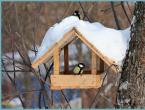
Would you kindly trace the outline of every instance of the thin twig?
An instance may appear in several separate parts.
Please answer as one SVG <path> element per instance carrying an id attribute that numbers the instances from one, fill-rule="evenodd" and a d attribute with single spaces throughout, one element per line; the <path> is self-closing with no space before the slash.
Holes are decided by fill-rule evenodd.
<path id="1" fill-rule="evenodd" d="M 17 29 L 19 29 L 21 34 L 23 34 L 22 30 L 22 26 L 20 24 L 20 20 L 18 15 L 17 4 L 15 2 L 14 6 L 15 12 L 16 17 L 17 27 L 20 27 Z"/>
<path id="2" fill-rule="evenodd" d="M 131 15 L 133 15 L 133 13 L 130 7 L 128 2 L 126 2 L 129 10 L 130 10 Z"/>
<path id="3" fill-rule="evenodd" d="M 7 71 L 6 73 L 11 82 L 14 86 L 16 91 L 17 91 L 16 83 L 15 82 L 10 76 Z M 25 108 L 25 105 L 20 95 L 19 94 L 17 95 L 21 102 L 23 108 Z M 2 64 L 5 71 L 6 69 L 4 62 L 2 60 Z"/>
<path id="4" fill-rule="evenodd" d="M 6 55 L 3 56 L 7 58 L 4 58 L 11 61 L 15 60 L 10 57 Z M 28 65 L 26 65 L 20 61 L 16 60 L 15 61 L 15 62 L 21 65 L 26 66 Z"/>
<path id="5" fill-rule="evenodd" d="M 2 70 L 2 72 L 16 72 L 14 73 L 19 72 L 31 72 L 31 71 L 19 70 Z"/>
<path id="6" fill-rule="evenodd" d="M 21 72 L 19 71 L 24 72 L 32 72 L 29 70 L 24 69 L 20 66 L 15 65 L 16 69 L 15 68 L 16 71 L 14 72 Z M 9 61 L 9 63 L 8 61 L 6 65 L 11 65 L 13 64 Z M 13 72 L 12 70 L 8 70 L 6 71 Z M 3 58 L 3 61 L 5 61 L 5 58 Z M 1 71 L 5 72 L 5 70 L 3 70 Z M 16 59 L 15 62 L 17 62 Z M 12 59 L 12 61 L 13 61 L 13 60 Z M 16 70 L 17 69 L 19 70 Z"/>
<path id="7" fill-rule="evenodd" d="M 68 100 L 63 91 L 62 89 L 61 92 L 68 105 L 71 110 L 71 107 Z"/>
<path id="8" fill-rule="evenodd" d="M 83 19 L 86 17 L 88 21 L 91 21 L 87 15 L 87 14 L 84 9 L 80 1 L 79 4 L 82 10 L 84 15 Z"/>
<path id="9" fill-rule="evenodd" d="M 121 6 L 124 12 L 129 23 L 130 25 L 131 23 L 131 22 L 129 18 L 125 9 L 124 4 L 125 3 L 121 2 Z"/>
<path id="10" fill-rule="evenodd" d="M 18 94 L 18 93 L 14 95 L 13 95 L 3 96 L 5 97 L 1 100 L 10 100 L 14 98 L 19 96 L 21 93 L 21 95 L 34 92 L 39 92 L 40 90 L 41 89 L 37 90 L 31 90 L 27 91 L 29 90 L 25 91 L 22 91 L 22 92 Z"/>
<path id="11" fill-rule="evenodd" d="M 67 14 L 74 4 L 74 2 L 71 2 L 66 10 L 61 18 L 63 19 Z"/>
<path id="12" fill-rule="evenodd" d="M 38 101 L 38 105 L 41 110 L 41 91 L 39 92 Z"/>
<path id="13" fill-rule="evenodd" d="M 109 8 L 101 9 L 101 11 L 106 12 L 112 9 L 110 6 Z M 114 7 L 117 7 L 121 5 L 120 2 L 119 4 L 115 4 Z"/>
<path id="14" fill-rule="evenodd" d="M 6 73 L 6 74 L 12 83 L 14 83 L 13 80 L 9 74 L 6 70 L 5 64 L 4 63 L 2 59 L 2 65 L 4 69 L 4 70 Z"/>
<path id="15" fill-rule="evenodd" d="M 16 80 L 15 67 L 15 62 L 14 58 L 15 60 L 14 55 L 14 39 L 11 28 L 11 25 L 9 23 L 9 31 L 11 35 L 11 44 L 12 56 L 13 61 L 12 62 L 13 69 L 14 73 L 13 71 L 14 75 L 13 73 L 14 77 L 14 82 L 16 85 Z"/>
<path id="16" fill-rule="evenodd" d="M 114 3 L 112 2 L 111 1 L 111 6 L 113 13 L 116 24 L 118 30 L 122 29 L 121 28 L 119 24 L 119 23 L 116 12 L 114 7 Z"/>
<path id="17" fill-rule="evenodd" d="M 51 90 L 51 105 L 53 106 L 54 105 L 53 96 L 53 90 Z"/>
<path id="18" fill-rule="evenodd" d="M 105 79 L 106 79 L 106 77 L 108 74 L 109 69 L 113 66 L 115 65 L 113 64 L 109 66 L 103 73 L 106 73 L 102 81 L 102 82 L 101 86 L 97 92 L 97 93 L 94 98 L 89 107 L 90 109 L 94 103 L 96 99 L 103 87 Z"/>

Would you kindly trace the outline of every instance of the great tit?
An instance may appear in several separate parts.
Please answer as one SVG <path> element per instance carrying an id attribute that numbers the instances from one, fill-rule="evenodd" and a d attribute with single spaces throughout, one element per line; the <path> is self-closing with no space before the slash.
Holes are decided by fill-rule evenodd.
<path id="1" fill-rule="evenodd" d="M 80 63 L 74 67 L 73 72 L 73 73 L 77 75 L 81 74 L 82 76 L 83 70 L 85 66 L 83 63 Z"/>

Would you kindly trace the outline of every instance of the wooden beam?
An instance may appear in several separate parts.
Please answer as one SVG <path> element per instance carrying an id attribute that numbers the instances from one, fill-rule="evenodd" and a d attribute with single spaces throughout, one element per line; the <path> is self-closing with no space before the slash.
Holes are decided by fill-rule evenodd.
<path id="1" fill-rule="evenodd" d="M 75 32 L 76 36 L 78 36 L 91 50 L 92 50 L 101 58 L 109 65 L 113 64 L 113 61 L 110 60 L 105 56 L 97 49 L 95 49 L 97 48 L 93 46 L 95 45 L 93 45 L 87 40 L 85 38 L 76 28 L 75 30 L 76 34 Z"/>
<path id="2" fill-rule="evenodd" d="M 66 73 L 63 72 L 65 71 L 61 71 L 60 74 L 62 75 L 66 74 L 64 75 L 74 75 L 73 71 L 69 71 Z M 83 73 L 83 75 L 88 75 L 86 74 L 90 75 L 91 74 L 91 70 L 84 70 Z M 98 70 L 97 73 L 98 76 L 100 74 Z"/>
<path id="3" fill-rule="evenodd" d="M 54 75 L 59 75 L 60 69 L 60 63 L 59 59 L 60 61 L 59 56 L 59 47 L 56 47 L 54 52 L 53 55 L 54 59 L 53 57 L 54 61 Z"/>
<path id="4" fill-rule="evenodd" d="M 55 49 L 53 49 L 57 46 L 56 45 L 60 46 L 66 42 L 68 42 L 71 37 L 69 36 L 74 35 L 74 31 L 72 28 L 72 30 L 68 32 L 64 35 L 63 40 L 62 38 L 59 42 L 58 40 L 58 43 L 56 43 L 43 55 L 38 59 L 32 63 L 32 67 L 35 68 L 39 66 L 37 65 L 39 65 L 45 62 L 45 61 L 50 59 L 53 55 Z"/>
<path id="5" fill-rule="evenodd" d="M 43 55 L 38 59 L 32 63 L 32 67 L 35 68 L 39 65 L 43 63 L 50 55 L 53 55 L 53 50 L 57 44 L 58 43 L 55 43 L 52 48 L 51 48 Z"/>
<path id="6" fill-rule="evenodd" d="M 96 53 L 96 56 L 97 54 L 99 58 L 100 57 L 108 66 L 112 66 L 110 65 L 115 64 L 115 61 L 111 60 L 107 57 L 102 54 L 99 50 L 86 39 L 77 29 L 73 28 L 75 32 L 76 36 L 78 36 L 78 38 L 80 38 L 92 51 Z M 110 68 L 116 73 L 117 72 L 115 67 L 113 66 Z"/>
<path id="7" fill-rule="evenodd" d="M 104 72 L 104 62 L 101 58 L 100 61 L 100 72 Z"/>
<path id="8" fill-rule="evenodd" d="M 91 74 L 94 74 L 94 76 L 97 72 L 97 66 L 96 59 L 96 55 L 92 50 L 91 54 L 92 58 L 91 56 Z"/>
<path id="9" fill-rule="evenodd" d="M 69 56 L 68 51 L 69 53 L 68 47 L 68 43 L 64 48 L 64 73 L 68 72 L 69 70 Z"/>
<path id="10" fill-rule="evenodd" d="M 96 55 L 97 68 L 97 74 L 100 74 L 100 58 Z"/>
<path id="11" fill-rule="evenodd" d="M 71 35 L 78 36 L 78 38 L 80 38 L 90 49 L 96 53 L 97 56 L 98 54 L 98 58 L 99 57 L 109 66 L 113 64 L 115 64 L 115 63 L 114 61 L 109 59 L 109 58 L 105 56 L 97 49 L 95 48 L 97 47 L 95 47 L 86 39 L 85 38 L 77 29 L 73 28 L 73 29 L 64 35 L 63 39 L 60 40 L 58 44 L 60 46 L 61 46 L 67 42 L 68 42 L 71 37 L 70 37 Z M 35 68 L 40 64 L 49 59 L 53 56 L 54 50 L 54 49 L 52 46 L 46 53 L 37 60 L 34 62 L 33 61 L 32 67 Z M 113 66 L 110 68 L 115 72 L 116 72 L 116 68 Z M 55 46 L 57 43 L 53 46 L 55 47 Z"/>

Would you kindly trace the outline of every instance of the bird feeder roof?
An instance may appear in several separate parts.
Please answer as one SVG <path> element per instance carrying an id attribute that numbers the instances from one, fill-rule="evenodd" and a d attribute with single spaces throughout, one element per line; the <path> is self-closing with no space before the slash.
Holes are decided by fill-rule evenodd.
<path id="1" fill-rule="evenodd" d="M 126 54 L 126 50 L 127 50 L 130 38 L 130 28 L 128 28 L 124 30 L 117 30 L 110 28 L 108 28 L 97 22 L 93 23 L 91 23 L 87 21 L 80 20 L 76 17 L 75 16 L 71 16 L 62 20 L 61 22 L 54 25 L 52 26 L 54 27 L 49 28 L 45 35 L 41 45 L 39 49 L 38 48 L 38 52 L 37 56 L 32 65 L 33 68 L 35 68 L 40 64 L 45 62 L 45 61 L 53 56 L 53 53 L 56 46 L 59 46 L 61 50 L 65 45 L 71 41 L 76 37 L 77 37 L 93 51 L 108 65 L 114 64 L 119 65 L 121 65 L 124 58 Z"/>

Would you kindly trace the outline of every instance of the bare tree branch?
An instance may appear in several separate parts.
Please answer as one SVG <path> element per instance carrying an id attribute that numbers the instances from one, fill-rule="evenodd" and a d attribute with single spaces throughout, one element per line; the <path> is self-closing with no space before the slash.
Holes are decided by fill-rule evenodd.
<path id="1" fill-rule="evenodd" d="M 119 24 L 119 20 L 118 20 L 116 12 L 114 6 L 114 2 L 111 2 L 111 6 L 113 13 L 116 25 L 118 30 L 122 29 L 121 28 Z"/>

